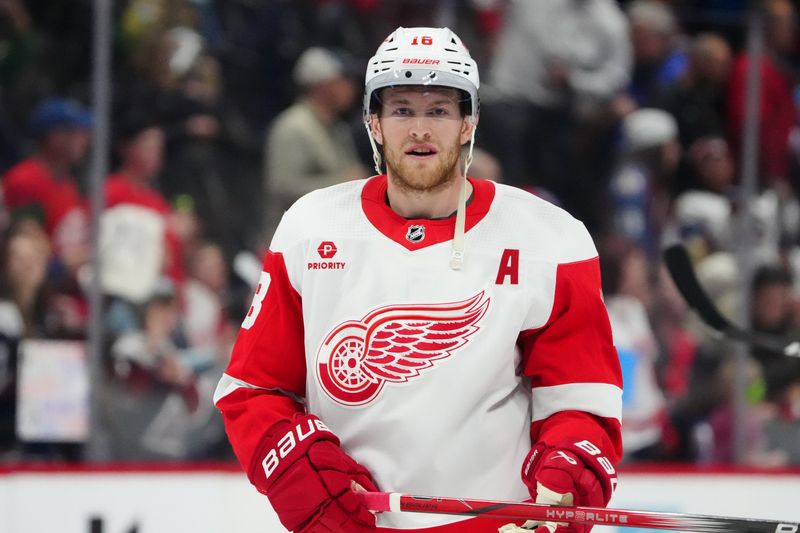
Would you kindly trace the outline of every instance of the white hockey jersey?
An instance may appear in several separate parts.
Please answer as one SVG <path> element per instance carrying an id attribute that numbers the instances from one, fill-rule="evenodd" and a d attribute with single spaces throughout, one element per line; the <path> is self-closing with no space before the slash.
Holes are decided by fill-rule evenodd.
<path id="1" fill-rule="evenodd" d="M 449 267 L 455 216 L 444 220 L 406 220 L 391 210 L 386 201 L 387 177 L 378 176 L 316 191 L 302 198 L 285 214 L 271 244 L 260 283 L 233 352 L 231 363 L 214 394 L 235 451 L 247 470 L 268 426 L 300 409 L 316 414 L 341 440 L 343 449 L 370 471 L 381 490 L 426 495 L 521 500 L 529 497 L 519 472 L 533 440 L 553 443 L 568 437 L 588 438 L 600 445 L 609 458 L 620 453 L 621 376 L 601 293 L 597 252 L 583 225 L 559 208 L 518 189 L 470 178 L 475 192 L 467 208 L 464 267 L 456 272 Z M 377 516 L 380 527 L 420 531 L 460 520 L 456 517 L 388 513 Z M 484 519 L 479 529 L 456 528 L 460 532 L 492 530 Z"/>

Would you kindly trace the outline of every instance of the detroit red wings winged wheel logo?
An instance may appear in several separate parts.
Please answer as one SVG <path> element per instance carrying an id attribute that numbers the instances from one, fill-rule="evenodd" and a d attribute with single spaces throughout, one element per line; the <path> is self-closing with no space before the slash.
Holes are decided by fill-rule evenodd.
<path id="1" fill-rule="evenodd" d="M 317 377 L 327 395 L 338 403 L 350 406 L 359 406 L 368 403 L 378 396 L 386 383 L 404 383 L 420 376 L 422 372 L 434 366 L 435 362 L 448 357 L 467 343 L 470 336 L 480 329 L 478 324 L 488 309 L 491 299 L 482 292 L 466 300 L 440 304 L 398 305 L 385 306 L 370 312 L 358 321 L 347 321 L 333 328 L 318 350 L 316 362 Z"/>

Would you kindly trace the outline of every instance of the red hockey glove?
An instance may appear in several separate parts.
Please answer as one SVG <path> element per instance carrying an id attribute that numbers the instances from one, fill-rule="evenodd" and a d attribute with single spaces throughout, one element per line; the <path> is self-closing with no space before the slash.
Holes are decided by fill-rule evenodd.
<path id="1" fill-rule="evenodd" d="M 529 453 L 524 463 L 522 474 L 522 478 L 535 502 L 555 505 L 605 507 L 610 499 L 617 482 L 616 474 L 614 466 L 596 445 L 586 440 L 568 439 L 551 448 L 539 443 Z M 500 529 L 504 533 L 536 529 L 536 533 L 587 533 L 592 529 L 590 525 L 529 521 L 520 528 Z"/>
<path id="2" fill-rule="evenodd" d="M 259 491 L 266 494 L 281 523 L 290 531 L 297 533 L 363 533 L 375 531 L 375 518 L 358 499 L 352 489 L 353 481 L 370 492 L 377 489 L 368 471 L 345 453 L 339 446 L 339 439 L 314 415 L 297 415 L 291 423 L 287 421 L 278 422 L 270 428 L 250 469 L 250 479 Z"/>

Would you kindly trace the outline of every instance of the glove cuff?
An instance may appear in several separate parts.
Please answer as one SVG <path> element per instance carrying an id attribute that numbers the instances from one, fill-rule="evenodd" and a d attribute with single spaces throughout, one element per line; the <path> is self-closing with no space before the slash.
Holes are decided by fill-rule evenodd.
<path id="1" fill-rule="evenodd" d="M 291 465 L 306 454 L 311 445 L 316 442 L 325 440 L 330 441 L 339 447 L 340 441 L 319 418 L 312 414 L 296 414 L 292 420 L 282 420 L 272 425 L 265 434 L 259 446 L 248 471 L 248 476 L 252 484 L 261 492 L 266 494 L 269 489 Z"/>
<path id="2" fill-rule="evenodd" d="M 592 471 L 600 483 L 603 493 L 604 504 L 607 505 L 617 485 L 617 475 L 614 465 L 607 457 L 600 448 L 589 440 L 576 438 L 565 438 L 552 446 L 548 446 L 544 443 L 537 443 L 531 450 L 523 463 L 522 474 L 522 480 L 528 488 L 531 494 L 535 494 L 537 489 L 537 474 L 542 465 L 541 460 L 555 450 L 570 452 L 579 458 L 585 467 Z"/>

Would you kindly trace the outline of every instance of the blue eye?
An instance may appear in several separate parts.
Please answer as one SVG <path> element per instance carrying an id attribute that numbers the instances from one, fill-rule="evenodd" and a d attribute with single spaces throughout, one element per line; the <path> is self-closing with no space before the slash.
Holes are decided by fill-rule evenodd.
<path id="1" fill-rule="evenodd" d="M 413 112 L 410 108 L 404 107 L 398 107 L 393 110 L 392 113 L 393 116 L 413 116 Z"/>

